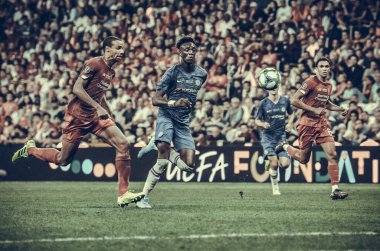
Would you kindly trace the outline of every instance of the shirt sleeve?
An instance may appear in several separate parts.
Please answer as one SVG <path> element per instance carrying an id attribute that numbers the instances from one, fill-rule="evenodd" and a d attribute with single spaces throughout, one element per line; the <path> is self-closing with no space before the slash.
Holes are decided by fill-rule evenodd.
<path id="1" fill-rule="evenodd" d="M 173 84 L 174 80 L 175 82 L 174 75 L 174 67 L 172 67 L 167 70 L 158 82 L 157 85 L 157 91 L 162 91 L 165 93 L 170 89 Z"/>
<path id="2" fill-rule="evenodd" d="M 256 112 L 255 117 L 255 118 L 259 120 L 264 121 L 264 115 L 263 102 L 260 102 L 260 105 Z"/>
<path id="3" fill-rule="evenodd" d="M 99 69 L 98 64 L 95 60 L 90 60 L 86 62 L 82 69 L 81 74 L 80 72 L 80 77 L 85 80 L 86 80 L 92 77 L 97 73 L 98 69 Z"/>
<path id="4" fill-rule="evenodd" d="M 202 85 L 205 84 L 206 81 L 208 77 L 208 75 L 206 72 L 203 80 Z"/>
<path id="5" fill-rule="evenodd" d="M 314 87 L 314 85 L 312 81 L 310 81 L 306 80 L 302 85 L 299 90 L 300 91 L 305 95 L 307 95 Z"/>

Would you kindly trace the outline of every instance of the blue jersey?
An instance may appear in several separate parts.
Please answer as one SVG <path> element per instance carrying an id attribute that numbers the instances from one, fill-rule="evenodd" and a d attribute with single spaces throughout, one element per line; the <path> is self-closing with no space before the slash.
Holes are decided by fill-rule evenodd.
<path id="1" fill-rule="evenodd" d="M 289 99 L 281 95 L 277 104 L 273 103 L 268 97 L 262 100 L 256 114 L 255 118 L 264 122 L 268 122 L 271 126 L 267 129 L 262 129 L 262 133 L 271 137 L 272 138 L 277 138 L 281 136 L 285 133 L 285 126 L 286 114 L 292 114 L 293 112 Z"/>
<path id="2" fill-rule="evenodd" d="M 190 115 L 195 105 L 197 97 L 197 94 L 201 87 L 207 79 L 207 74 L 206 70 L 196 64 L 194 72 L 189 73 L 185 72 L 182 68 L 180 63 L 169 68 L 164 74 L 160 80 L 157 85 L 157 91 L 163 91 L 166 95 L 168 100 L 178 100 L 181 98 L 187 98 L 192 104 L 192 108 L 180 107 L 160 107 L 158 111 L 158 116 L 166 116 L 180 123 L 190 123 Z"/>

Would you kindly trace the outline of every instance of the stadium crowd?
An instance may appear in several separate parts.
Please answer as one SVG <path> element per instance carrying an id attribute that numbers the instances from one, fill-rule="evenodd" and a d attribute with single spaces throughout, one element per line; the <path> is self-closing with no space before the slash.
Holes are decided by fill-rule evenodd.
<path id="1" fill-rule="evenodd" d="M 162 0 L 158 1 L 130 0 L 119 1 L 113 0 L 5 0 L 0 3 L 0 86 L 0 143 L 24 143 L 26 138 L 32 138 L 44 145 L 56 145 L 60 140 L 65 106 L 73 96 L 72 87 L 85 60 L 101 54 L 101 40 L 110 35 L 118 36 L 127 41 L 128 47 L 125 62 L 116 68 L 116 78 L 106 95 L 115 119 L 130 141 L 139 145 L 145 145 L 154 131 L 157 108 L 152 106 L 150 99 L 157 82 L 167 68 L 179 61 L 174 42 L 183 34 L 192 34 L 199 44 L 196 62 L 209 71 L 208 79 L 198 100 L 191 125 L 194 137 L 198 146 L 234 144 L 247 145 L 259 142 L 258 129 L 254 122 L 254 115 L 260 101 L 267 93 L 256 85 L 255 76 L 262 68 L 275 67 L 282 73 L 281 94 L 290 97 L 313 72 L 313 59 L 324 55 L 330 58 L 334 65 L 331 81 L 333 85 L 334 93 L 331 98 L 335 103 L 349 109 L 349 115 L 344 119 L 333 112 L 328 113 L 328 118 L 337 141 L 346 144 L 357 145 L 370 138 L 380 143 L 380 23 L 379 2 L 375 0 L 335 0 L 327 1 L 277 0 L 240 1 L 224 0 Z M 294 127 L 288 134 L 289 141 L 296 140 L 296 131 Z M 86 142 L 96 142 L 96 138 L 88 135 Z"/>

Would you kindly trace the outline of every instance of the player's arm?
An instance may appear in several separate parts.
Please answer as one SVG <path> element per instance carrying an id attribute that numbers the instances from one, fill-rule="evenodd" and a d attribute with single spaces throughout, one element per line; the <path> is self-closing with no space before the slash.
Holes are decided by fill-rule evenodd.
<path id="1" fill-rule="evenodd" d="M 293 96 L 291 99 L 291 103 L 294 107 L 307 111 L 311 112 L 317 115 L 320 115 L 325 112 L 324 111 L 325 109 L 321 107 L 317 107 L 317 108 L 310 106 L 301 101 L 301 100 L 306 94 L 306 93 L 303 89 L 299 89 Z"/>
<path id="2" fill-rule="evenodd" d="M 345 109 L 332 103 L 329 99 L 326 105 L 326 109 L 332 111 L 336 111 L 341 112 L 341 114 L 344 118 L 347 114 L 349 112 Z"/>
<path id="3" fill-rule="evenodd" d="M 256 112 L 255 117 L 255 123 L 256 125 L 265 129 L 267 129 L 271 126 L 270 125 L 269 123 L 264 121 L 264 115 L 265 111 L 264 110 L 263 103 L 261 102 Z"/>
<path id="4" fill-rule="evenodd" d="M 293 127 L 295 116 L 295 112 L 294 112 L 290 114 L 288 118 L 288 121 L 285 127 L 285 130 L 288 132 L 290 132 Z"/>
<path id="5" fill-rule="evenodd" d="M 165 93 L 161 90 L 157 90 L 156 94 L 152 99 L 152 103 L 154 106 L 165 107 L 191 107 L 192 105 L 190 101 L 189 100 L 185 98 L 181 98 L 178 100 L 167 100 L 166 96 L 165 98 Z"/>
<path id="6" fill-rule="evenodd" d="M 96 110 L 100 119 L 105 119 L 109 117 L 107 110 L 102 107 L 101 104 L 98 103 L 91 98 L 85 90 L 84 87 L 87 83 L 89 81 L 88 79 L 84 79 L 80 76 L 75 83 L 73 89 L 73 93 L 82 101 L 96 109 Z"/>
<path id="7" fill-rule="evenodd" d="M 111 111 L 108 103 L 105 97 L 104 97 L 101 103 L 101 105 L 108 113 L 112 119 L 114 119 L 113 115 Z"/>
<path id="8" fill-rule="evenodd" d="M 265 128 L 263 129 L 268 129 L 270 126 L 271 125 L 267 122 L 260 120 L 256 118 L 255 120 L 255 124 L 260 127 Z"/>

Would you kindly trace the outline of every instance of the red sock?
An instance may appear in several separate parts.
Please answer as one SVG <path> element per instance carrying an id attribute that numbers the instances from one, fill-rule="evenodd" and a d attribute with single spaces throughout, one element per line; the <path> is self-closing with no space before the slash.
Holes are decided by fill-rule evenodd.
<path id="1" fill-rule="evenodd" d="M 339 182 L 339 169 L 337 164 L 329 164 L 328 167 L 328 172 L 330 176 L 331 181 L 331 185 L 337 185 Z"/>
<path id="2" fill-rule="evenodd" d="M 46 161 L 57 164 L 57 156 L 59 152 L 57 149 L 53 148 L 37 148 L 33 147 L 28 149 L 28 154 L 33 156 L 41 160 Z"/>
<path id="3" fill-rule="evenodd" d="M 115 160 L 116 168 L 118 172 L 118 184 L 119 196 L 123 195 L 124 193 L 128 191 L 129 180 L 131 172 L 131 163 L 130 156 L 116 156 Z"/>
<path id="4" fill-rule="evenodd" d="M 297 154 L 300 150 L 289 145 L 287 148 L 287 151 L 292 158 L 298 160 L 298 158 L 296 156 L 296 152 Z"/>

